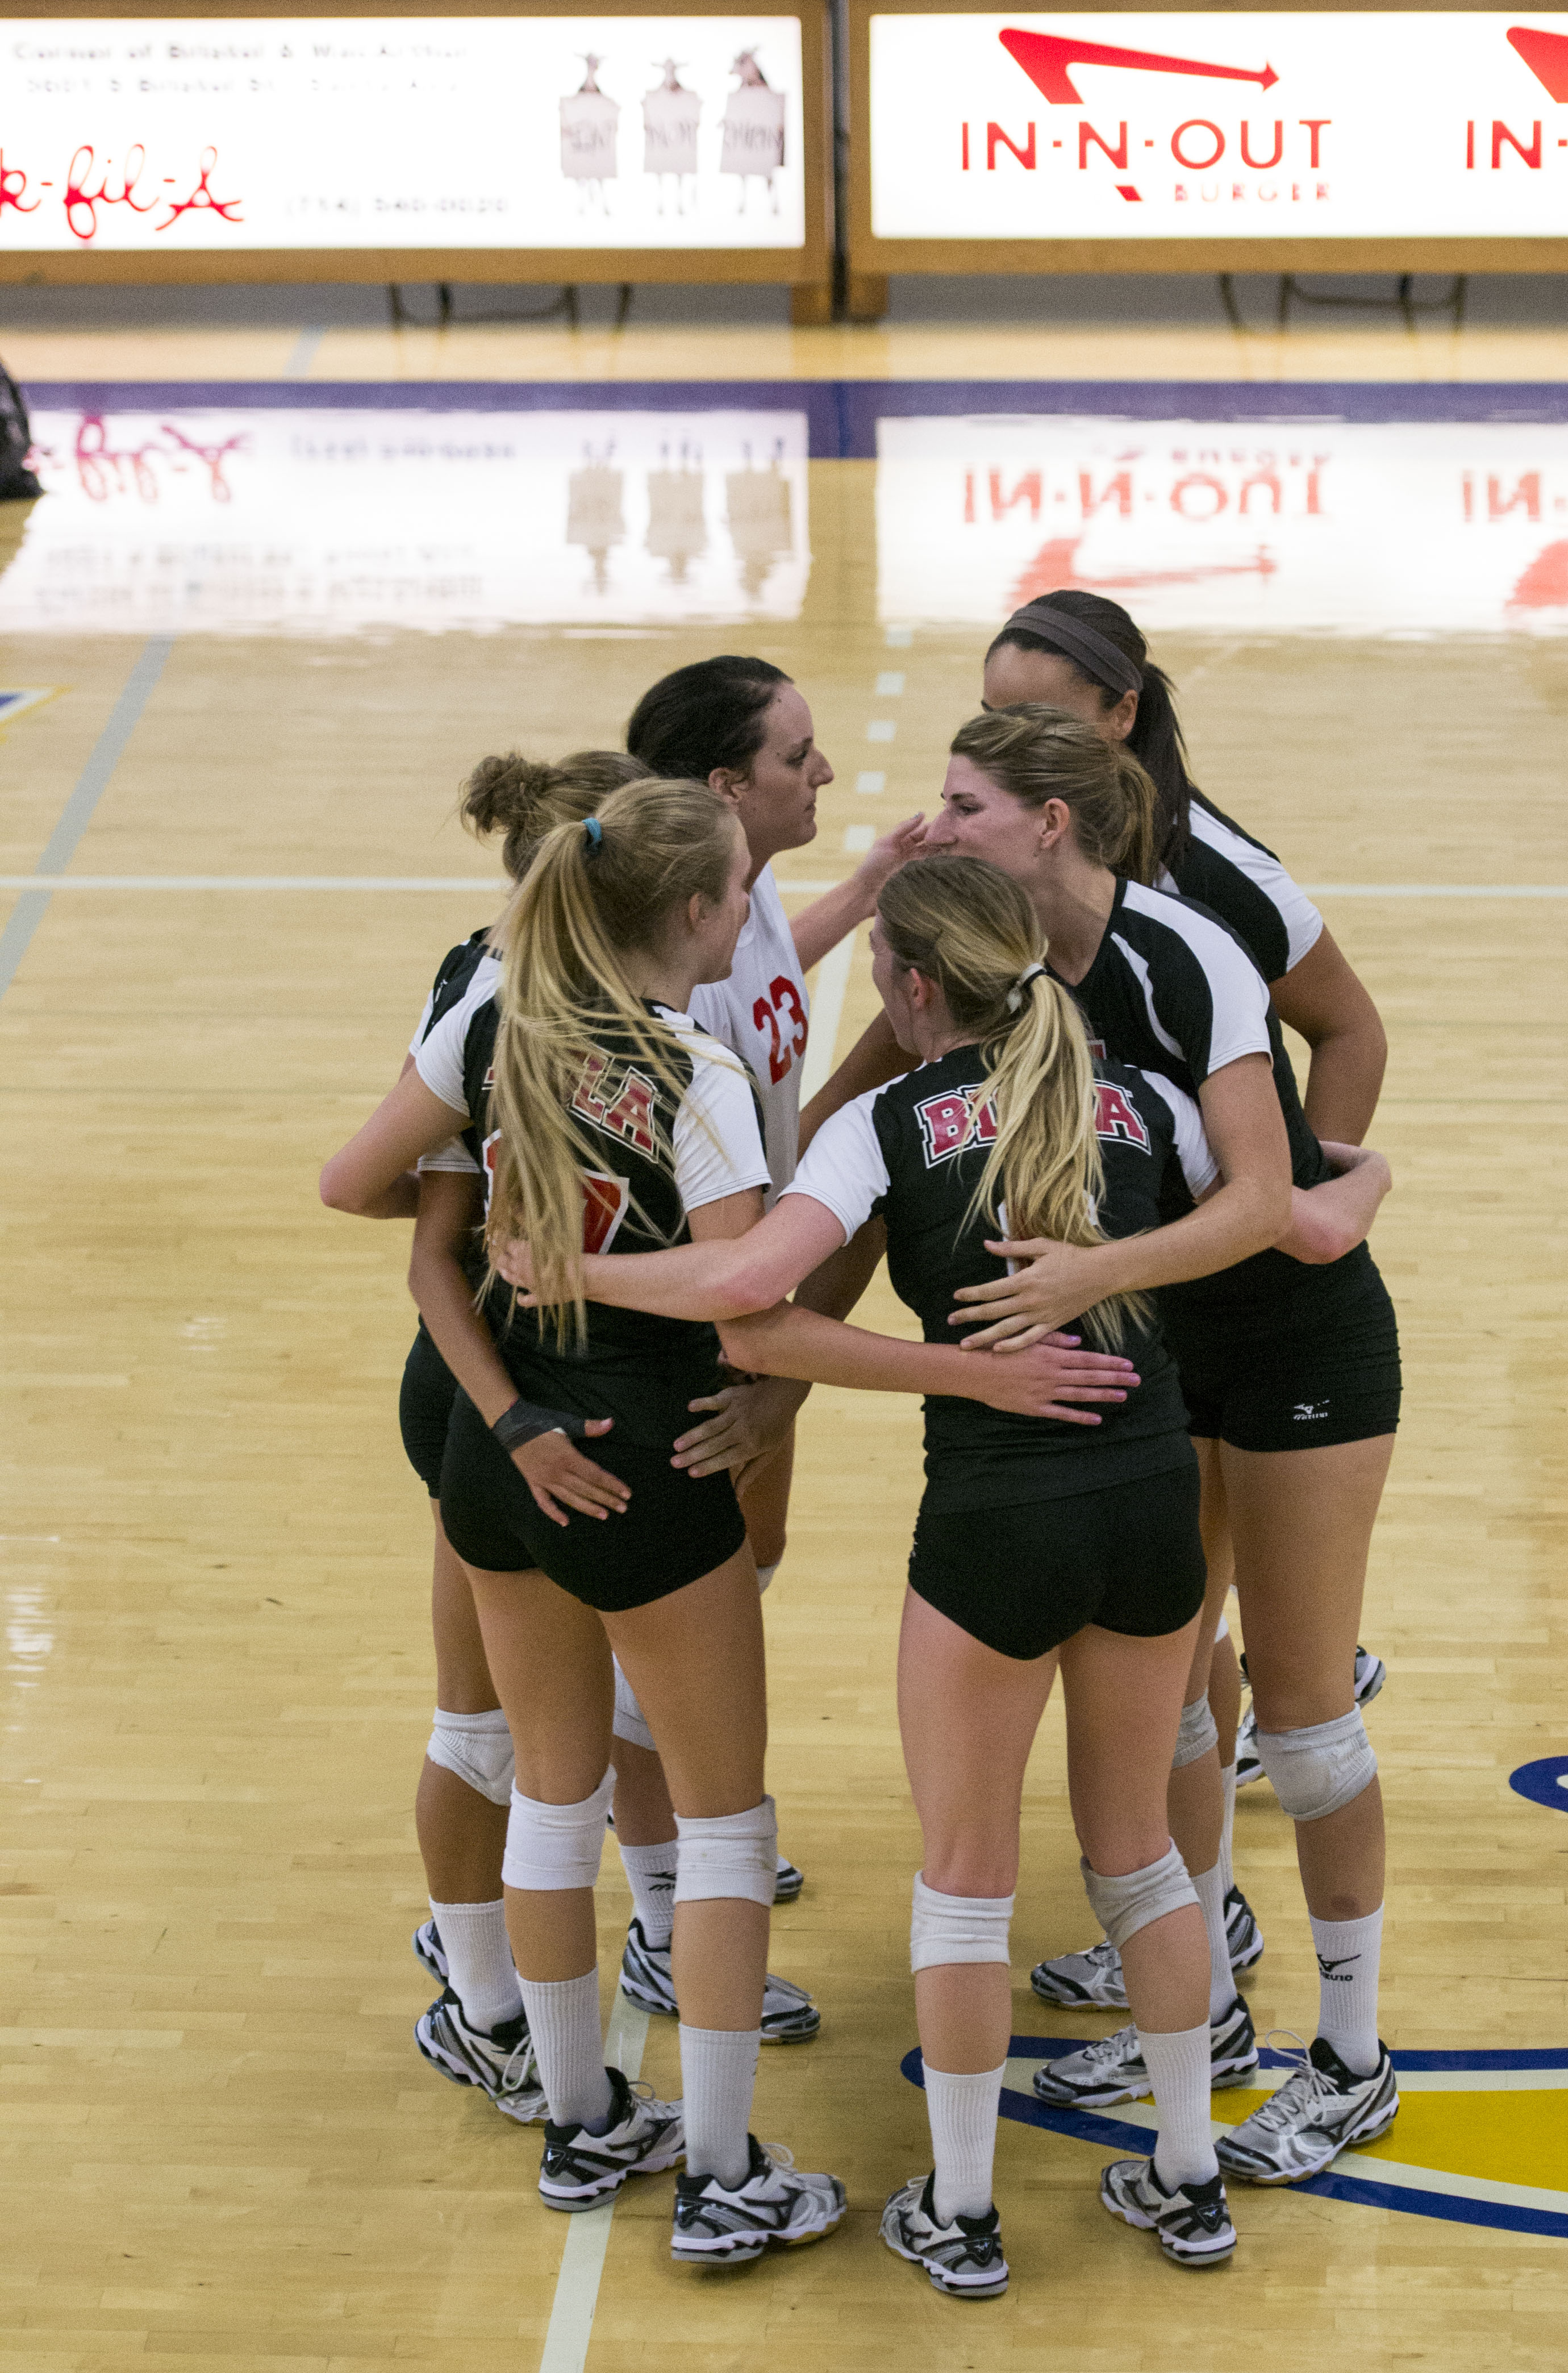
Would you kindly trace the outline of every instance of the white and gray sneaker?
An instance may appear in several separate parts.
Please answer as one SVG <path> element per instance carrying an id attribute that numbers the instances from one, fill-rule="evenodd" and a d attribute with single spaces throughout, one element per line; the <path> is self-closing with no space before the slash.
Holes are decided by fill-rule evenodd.
<path id="1" fill-rule="evenodd" d="M 778 1905 L 796 1900 L 805 1885 L 804 1873 L 780 1852 L 777 1856 L 777 1865 L 773 1902 Z"/>
<path id="2" fill-rule="evenodd" d="M 1263 2185 L 1301 2182 L 1327 2168 L 1342 2149 L 1377 2139 L 1391 2127 L 1400 2104 L 1391 2056 L 1380 2042 L 1378 2064 L 1367 2077 L 1356 2076 L 1320 2037 L 1302 2052 L 1295 2071 L 1267 2102 L 1218 2141 L 1215 2153 L 1225 2174 Z"/>
<path id="3" fill-rule="evenodd" d="M 656 2099 L 646 2084 L 633 2085 L 617 2067 L 606 2070 L 611 2087 L 610 2123 L 602 2134 L 592 2134 L 581 2122 L 559 2125 L 547 2119 L 539 2189 L 546 2206 L 568 2212 L 589 2210 L 613 2196 L 629 2175 L 657 2173 L 677 2165 L 685 2153 L 681 2103 Z"/>
<path id="4" fill-rule="evenodd" d="M 624 1995 L 652 2015 L 679 2017 L 679 2008 L 673 1983 L 670 1946 L 653 1946 L 647 1941 L 640 1921 L 633 1919 L 623 1954 L 620 1984 Z M 821 2027 L 821 2016 L 808 1993 L 792 1982 L 771 1973 L 766 1976 L 761 2026 L 763 2043 L 796 2043 L 814 2039 Z"/>
<path id="5" fill-rule="evenodd" d="M 1042 2063 L 1032 2077 L 1036 2097 L 1054 2107 L 1095 2110 L 1152 2095 L 1154 2087 L 1142 2052 L 1138 2029 L 1130 2025 L 1075 2052 Z M 1259 2058 L 1251 2018 L 1245 2003 L 1237 1996 L 1224 2016 L 1211 2023 L 1211 2084 L 1215 2090 L 1244 2084 L 1258 2066 Z"/>
<path id="6" fill-rule="evenodd" d="M 440 1939 L 436 1920 L 432 1917 L 417 1927 L 411 1940 L 411 1946 L 415 1958 L 427 1971 L 444 1987 L 449 1982 L 449 1964 Z"/>
<path id="7" fill-rule="evenodd" d="M 998 2212 L 993 2204 L 979 2218 L 958 2215 L 945 2225 L 937 2220 L 934 2205 L 935 2171 L 923 2179 L 917 2175 L 889 2197 L 880 2223 L 881 2238 L 889 2249 L 907 2261 L 924 2266 L 934 2288 L 949 2296 L 965 2298 L 987 2298 L 1001 2296 L 1007 2288 L 1010 2272 L 1000 2243 Z"/>
<path id="8" fill-rule="evenodd" d="M 1030 1973 L 1031 1986 L 1040 1998 L 1056 2007 L 1081 2010 L 1128 2007 L 1120 1952 L 1108 1939 L 1086 1950 L 1037 1964 Z M 1238 1975 L 1254 1967 L 1265 1949 L 1261 1932 L 1251 1908 L 1239 1889 L 1233 1886 L 1225 1900 L 1228 1947 L 1232 1971 Z"/>
<path id="9" fill-rule="evenodd" d="M 1056 2006 L 1082 2010 L 1128 2007 L 1119 1949 L 1107 1939 L 1084 1951 L 1068 1954 L 1036 1965 L 1030 1974 L 1031 1986 L 1040 1998 Z"/>
<path id="10" fill-rule="evenodd" d="M 1264 1952 L 1264 1939 L 1254 1911 L 1237 1886 L 1232 1885 L 1224 1900 L 1228 1955 L 1233 1974 L 1238 1975 L 1253 1968 Z"/>
<path id="11" fill-rule="evenodd" d="M 740 2264 L 757 2259 L 771 2246 L 792 2246 L 816 2240 L 836 2227 L 846 2211 L 845 2187 L 831 2175 L 796 2171 L 790 2153 L 781 2145 L 763 2145 L 749 2135 L 749 2165 L 743 2183 L 730 2191 L 714 2177 L 683 2173 L 678 2176 L 670 2254 L 678 2262 L 712 2266 Z"/>
<path id="12" fill-rule="evenodd" d="M 1372 1701 L 1382 1689 L 1386 1677 L 1386 1666 L 1383 1659 L 1358 1643 L 1355 1651 L 1354 1666 L 1354 1701 L 1357 1707 L 1364 1707 Z"/>
<path id="13" fill-rule="evenodd" d="M 520 2123 L 535 2122 L 545 2116 L 546 2101 L 540 2086 L 526 2015 L 522 2012 L 488 2032 L 469 2024 L 458 1995 L 448 1986 L 420 2017 L 413 2030 L 417 2046 L 425 2060 L 452 2082 L 482 2089 L 502 2112 Z"/>
<path id="14" fill-rule="evenodd" d="M 1110 2213 L 1136 2228 L 1154 2231 L 1167 2260 L 1184 2268 L 1200 2268 L 1224 2263 L 1235 2251 L 1237 2238 L 1229 2215 L 1222 2177 L 1217 2175 L 1202 2183 L 1185 2183 L 1167 2192 L 1156 2179 L 1152 2159 L 1131 2158 L 1109 2164 L 1102 2171 L 1099 2194 L 1103 2204 Z"/>

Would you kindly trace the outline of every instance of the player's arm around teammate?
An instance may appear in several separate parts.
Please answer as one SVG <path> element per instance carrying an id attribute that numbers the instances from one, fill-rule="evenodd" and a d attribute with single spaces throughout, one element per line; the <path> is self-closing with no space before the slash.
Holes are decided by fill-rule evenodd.
<path id="1" fill-rule="evenodd" d="M 598 817 L 549 835 L 501 926 L 505 960 L 498 996 L 447 1016 L 380 1115 L 380 1161 L 402 1166 L 461 1116 L 488 1108 L 498 1223 L 525 1212 L 549 1279 L 550 1310 L 514 1317 L 504 1291 L 485 1305 L 516 1397 L 492 1428 L 470 1401 L 457 1404 L 443 1475 L 443 1521 L 468 1571 L 517 1759 L 506 1856 L 508 1924 L 550 2111 L 540 2194 L 554 2207 L 585 2207 L 686 2153 L 672 2244 L 676 2257 L 732 2262 L 830 2228 L 844 2200 L 832 2179 L 791 2174 L 748 2140 L 775 1858 L 772 1804 L 761 1789 L 765 1724 L 760 1606 L 742 1521 L 727 1475 L 694 1483 L 668 1465 L 674 1417 L 714 1357 L 710 1329 L 621 1320 L 582 1303 L 576 1272 L 584 1241 L 657 1241 L 698 1224 L 738 1228 L 757 1213 L 767 1177 L 750 1090 L 738 1066 L 698 1033 L 683 1012 L 694 981 L 724 972 L 746 911 L 746 848 L 734 820 L 704 787 L 645 783 L 614 794 Z M 611 1783 L 612 1645 L 636 1689 L 660 1744 L 682 1837 L 674 1929 L 687 2112 L 636 2099 L 602 2061 L 592 1898 Z M 548 1521 L 516 1475 L 508 1445 L 549 1427 L 560 1410 L 616 1419 L 596 1452 L 632 1489 L 627 1519 Z"/>
<path id="2" fill-rule="evenodd" d="M 1179 1285 L 1160 1271 L 1160 1253 L 1205 1220 L 1203 1210 L 1148 1240 L 1099 1247 L 1009 1242 L 1020 1273 L 961 1294 L 986 1343 L 1011 1328 L 1054 1325 L 1097 1291 L 1156 1285 L 1203 1466 L 1205 1537 L 1228 1530 L 1247 1638 L 1260 1756 L 1296 1831 L 1297 1855 L 1321 1971 L 1318 2030 L 1308 2065 L 1224 2145 L 1225 2165 L 1266 2182 L 1297 2180 L 1326 2166 L 1341 2146 L 1385 2132 L 1399 2106 L 1392 2065 L 1376 2027 L 1384 1880 L 1383 1815 L 1375 1759 L 1354 1696 L 1355 1647 L 1371 1534 L 1392 1451 L 1400 1398 L 1399 1342 L 1392 1305 L 1364 1244 L 1330 1264 L 1307 1265 L 1271 1248 L 1229 1271 Z M 1330 1168 L 1305 1119 L 1263 982 L 1234 936 L 1197 906 L 1143 887 L 1156 806 L 1151 779 L 1128 752 L 1063 712 L 1028 706 L 974 719 L 958 731 L 933 843 L 991 857 L 1028 888 L 1063 976 L 1109 1054 L 1162 1072 L 1199 1099 L 1213 1146 L 1228 1175 L 1237 1098 L 1272 1092 L 1295 1186 L 1317 1188 Z M 1225 1922 L 1224 1796 L 1206 1694 L 1207 1660 L 1226 1571 L 1217 1556 L 1188 1704 L 1205 1743 L 1178 1772 L 1171 1814 L 1210 1913 L 1215 2022 L 1233 1984 Z"/>

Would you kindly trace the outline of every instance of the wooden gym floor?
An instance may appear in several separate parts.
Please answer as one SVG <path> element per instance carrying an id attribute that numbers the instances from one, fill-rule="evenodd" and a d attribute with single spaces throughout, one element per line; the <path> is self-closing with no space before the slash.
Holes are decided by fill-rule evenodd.
<path id="1" fill-rule="evenodd" d="M 15 712 L 0 741 L 0 917 L 18 961 L 0 1005 L 4 1255 L 4 1962 L 2 2365 L 21 2373 L 536 2367 L 582 2365 L 583 2244 L 533 2194 L 539 2141 L 424 2068 L 409 2033 L 430 1992 L 406 1945 L 424 1905 L 410 1808 L 430 1709 L 427 1513 L 396 1440 L 396 1383 L 411 1327 L 403 1231 L 324 1213 L 314 1174 L 394 1078 L 435 960 L 494 909 L 491 869 L 449 822 L 458 774 L 486 749 L 613 741 L 645 684 L 705 650 L 760 647 L 802 683 L 840 776 L 786 881 L 838 879 L 864 826 L 934 801 L 947 735 L 975 700 L 981 624 L 898 625 L 899 588 L 877 582 L 875 462 L 809 464 L 810 581 L 793 616 L 590 630 L 203 632 L 199 607 L 175 637 L 32 625 L 6 645 L 5 684 L 54 696 Z M 819 1391 L 806 1412 L 787 1565 L 769 1601 L 773 1791 L 807 1890 L 776 1917 L 772 1963 L 819 1993 L 820 2042 L 764 2055 L 755 2124 L 848 2181 L 853 2215 L 826 2246 L 720 2281 L 678 2275 L 668 2262 L 668 2182 L 630 2188 L 614 2215 L 585 2359 L 593 2373 L 981 2367 L 1057 2373 L 1249 2373 L 1256 2364 L 1555 2369 L 1568 2310 L 1568 1818 L 1508 1789 L 1515 1768 L 1564 1750 L 1564 1063 L 1562 897 L 1387 894 L 1568 886 L 1568 641 L 1536 631 L 1397 636 L 1162 630 L 1202 783 L 1310 883 L 1386 1013 L 1393 1054 L 1376 1131 L 1398 1181 L 1375 1240 L 1402 1317 L 1408 1409 L 1375 1551 L 1364 1636 L 1389 1666 L 1371 1718 L 1392 1829 L 1384 2033 L 1413 2066 L 1396 2129 L 1345 2168 L 1361 2196 L 1240 2192 L 1236 2264 L 1211 2283 L 1186 2283 L 1097 2206 L 1105 2145 L 1004 2118 L 996 2177 L 1015 2285 L 983 2311 L 943 2302 L 875 2238 L 885 2192 L 927 2161 L 905 1950 L 916 1834 L 904 1793 L 892 1697 L 893 1641 L 918 1476 L 916 1408 Z M 1051 1710 L 1031 1773 L 1014 1956 L 1017 2037 L 1103 2032 L 1044 2012 L 1027 1984 L 1037 1954 L 1088 1941 Z M 1286 1825 L 1265 1785 L 1242 1795 L 1236 1863 L 1269 1939 L 1249 1991 L 1258 2026 L 1311 2028 L 1315 1972 Z M 24 376 L 219 380 L 226 356 L 139 334 L 134 356 L 80 338 L 68 359 L 7 346 Z M 863 936 L 818 1008 L 846 1046 L 873 1006 Z M 1017 348 L 994 374 L 1151 376 L 1086 339 L 1071 368 Z M 606 2011 L 626 1901 L 612 1850 L 601 1891 Z M 1411 375 L 1403 340 L 1360 338 L 1362 375 Z M 18 887 L 60 832 L 74 853 L 52 895 Z M 1561 338 L 1490 371 L 1562 379 Z M 676 2090 L 674 2034 L 655 2023 L 645 2073 Z M 974 348 L 926 344 L 913 368 L 973 374 Z M 1202 377 L 1201 358 L 1159 350 L 1152 376 Z M 265 379 L 286 358 L 250 352 L 237 375 Z M 326 376 L 397 376 L 385 355 Z M 451 356 L 414 376 L 481 377 Z"/>

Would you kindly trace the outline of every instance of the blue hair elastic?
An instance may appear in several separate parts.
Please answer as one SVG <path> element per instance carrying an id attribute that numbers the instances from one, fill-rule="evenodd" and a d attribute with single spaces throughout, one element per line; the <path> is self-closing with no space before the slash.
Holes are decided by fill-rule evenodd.
<path id="1" fill-rule="evenodd" d="M 584 819 L 584 830 L 587 839 L 587 852 L 590 856 L 598 851 L 601 845 L 603 836 L 601 824 L 597 817 L 591 816 Z"/>

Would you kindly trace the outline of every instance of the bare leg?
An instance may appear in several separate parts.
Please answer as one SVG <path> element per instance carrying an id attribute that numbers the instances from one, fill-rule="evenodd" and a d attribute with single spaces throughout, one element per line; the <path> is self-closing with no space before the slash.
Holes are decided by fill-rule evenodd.
<path id="1" fill-rule="evenodd" d="M 416 1829 L 430 1897 L 439 1902 L 457 1904 L 494 1903 L 502 1894 L 501 1870 L 507 1811 L 426 1757 L 422 1766 L 415 1806 Z M 436 1666 L 436 1702 L 445 1712 L 464 1714 L 490 1712 L 501 1702 L 493 1683 L 467 1573 L 446 1540 L 436 1501 L 431 1502 L 435 1528 L 432 1615 Z"/>
<path id="2" fill-rule="evenodd" d="M 1392 1453 L 1392 1435 L 1330 1448 L 1272 1454 L 1222 1451 L 1259 1731 L 1272 1733 L 1315 1726 L 1349 1713 L 1353 1701 L 1353 1666 L 1371 1534 Z M 1384 1894 L 1384 1838 L 1380 1794 L 1376 1781 L 1353 1802 L 1327 1818 L 1296 1824 L 1297 1854 L 1308 1911 L 1323 1921 L 1361 1919 L 1378 1908 Z"/>
<path id="3" fill-rule="evenodd" d="M 786 1518 L 792 1481 L 796 1437 L 793 1424 L 787 1436 L 772 1453 L 742 1470 L 736 1479 L 736 1487 L 755 1562 L 760 1568 L 778 1564 L 786 1547 Z"/>
<path id="4" fill-rule="evenodd" d="M 674 1841 L 677 1834 L 675 1816 L 658 1752 L 618 1736 L 612 1742 L 612 1758 L 617 1774 L 613 1808 L 617 1841 L 624 1846 L 634 1847 Z"/>

